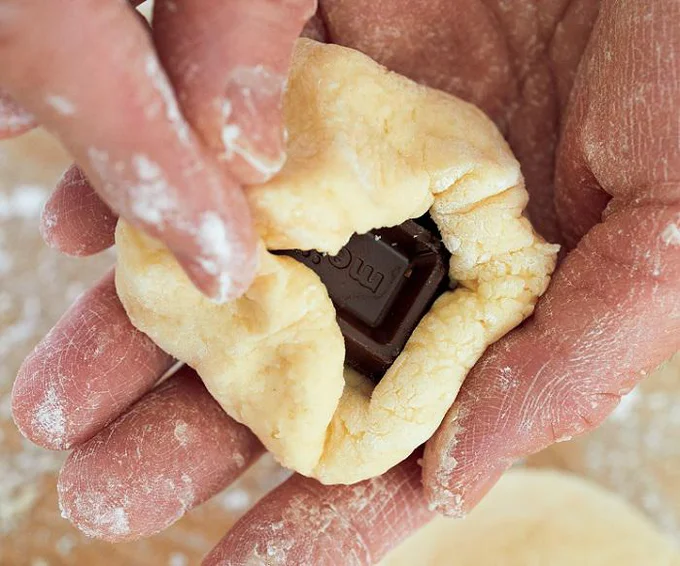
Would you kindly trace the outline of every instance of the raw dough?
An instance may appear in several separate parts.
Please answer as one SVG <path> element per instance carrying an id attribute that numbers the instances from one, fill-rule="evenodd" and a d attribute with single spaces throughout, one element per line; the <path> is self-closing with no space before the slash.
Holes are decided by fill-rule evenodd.
<path id="1" fill-rule="evenodd" d="M 117 291 L 134 325 L 172 355 L 196 368 L 214 397 L 232 417 L 248 425 L 282 464 L 326 483 L 352 483 L 385 472 L 431 436 L 455 398 L 463 378 L 488 346 L 529 316 L 554 267 L 557 248 L 542 241 L 521 214 L 528 200 L 519 166 L 496 127 L 476 107 L 387 71 L 359 52 L 300 39 L 295 52 L 284 104 L 288 158 L 282 172 L 268 183 L 247 190 L 262 241 L 259 274 L 244 298 L 227 305 L 214 305 L 194 289 L 169 252 L 160 244 L 120 221 L 117 231 L 118 261 L 116 276 Z M 441 230 L 444 243 L 452 254 L 449 273 L 459 288 L 440 297 L 413 334 L 402 353 L 376 387 L 356 373 L 343 370 L 344 344 L 327 291 L 313 272 L 289 258 L 271 255 L 266 249 L 303 248 L 337 253 L 353 233 L 400 223 L 429 210 Z"/>
<path id="2" fill-rule="evenodd" d="M 615 495 L 591 483 L 573 476 L 552 472 L 518 470 L 507 473 L 474 511 L 463 521 L 439 516 L 390 553 L 379 565 L 388 566 L 535 566 L 680 566 L 680 554 L 677 548 L 634 508 Z"/>

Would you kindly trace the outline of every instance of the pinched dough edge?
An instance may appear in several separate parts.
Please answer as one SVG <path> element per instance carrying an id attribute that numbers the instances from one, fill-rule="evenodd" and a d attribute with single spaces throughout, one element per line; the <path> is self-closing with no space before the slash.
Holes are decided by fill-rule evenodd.
<path id="1" fill-rule="evenodd" d="M 545 291 L 556 262 L 557 246 L 544 243 L 522 214 L 528 200 L 518 162 L 491 121 L 472 105 L 389 72 L 364 55 L 347 48 L 300 39 L 296 48 L 284 102 L 288 158 L 281 172 L 269 182 L 247 190 L 261 240 L 259 274 L 244 297 L 225 306 L 212 303 L 195 289 L 166 248 L 121 221 L 117 227 L 118 261 L 115 285 L 133 324 L 171 354 L 195 368 L 214 397 L 231 417 L 247 425 L 282 464 L 326 483 L 353 483 L 382 473 L 406 457 L 433 434 L 456 397 L 462 381 L 486 348 L 531 314 L 537 299 Z M 354 233 L 394 225 L 429 211 L 441 230 L 444 243 L 451 253 L 450 276 L 459 286 L 440 297 L 418 325 L 398 359 L 375 387 L 364 377 L 344 368 L 344 343 L 327 290 L 313 271 L 292 259 L 270 254 L 267 249 L 313 249 L 336 253 Z"/>

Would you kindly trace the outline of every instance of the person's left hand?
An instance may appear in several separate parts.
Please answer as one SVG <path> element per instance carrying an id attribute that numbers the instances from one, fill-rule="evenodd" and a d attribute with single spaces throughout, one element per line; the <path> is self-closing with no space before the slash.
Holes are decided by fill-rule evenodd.
<path id="1" fill-rule="evenodd" d="M 676 2 L 653 3 L 576 0 L 465 3 L 440 0 L 417 3 L 395 0 L 370 4 L 353 0 L 322 1 L 317 29 L 326 39 L 356 47 L 395 70 L 476 103 L 490 114 L 506 135 L 521 162 L 532 199 L 528 208 L 535 226 L 549 239 L 575 248 L 558 271 L 534 318 L 489 349 L 467 378 L 456 403 L 425 450 L 421 468 L 416 454 L 380 477 L 351 486 L 324 486 L 297 474 L 263 499 L 230 531 L 206 560 L 206 564 L 370 564 L 432 516 L 434 509 L 459 516 L 472 508 L 513 461 L 559 440 L 584 432 L 600 423 L 632 385 L 679 346 L 680 299 L 676 282 L 680 276 L 680 224 L 677 144 L 661 142 L 677 140 L 677 34 L 671 25 L 679 16 Z M 18 379 L 22 430 L 35 439 L 34 425 L 50 418 L 68 424 L 70 446 L 77 446 L 60 474 L 60 499 L 66 515 L 89 534 L 114 541 L 152 535 L 226 486 L 261 454 L 261 447 L 249 431 L 225 415 L 189 369 L 184 369 L 124 412 L 142 390 L 148 390 L 170 360 L 130 324 L 107 279 L 77 303 L 26 362 Z M 74 212 L 78 204 L 65 202 L 56 213 L 74 223 L 88 211 Z M 37 393 L 28 386 L 38 375 L 41 389 Z M 105 352 L 96 365 L 90 363 L 95 353 Z M 112 406 L 101 403 L 112 390 Z M 666 108 L 666 115 L 654 114 L 655 108 Z"/>

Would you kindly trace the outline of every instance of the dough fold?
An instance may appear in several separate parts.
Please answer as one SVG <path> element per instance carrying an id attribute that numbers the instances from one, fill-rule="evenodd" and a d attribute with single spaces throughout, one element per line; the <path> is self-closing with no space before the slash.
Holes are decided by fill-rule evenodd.
<path id="1" fill-rule="evenodd" d="M 215 305 L 199 294 L 165 247 L 121 221 L 117 227 L 118 262 L 115 285 L 133 324 L 171 354 L 195 368 L 214 397 L 233 418 L 247 425 L 282 464 L 326 483 L 352 483 L 380 474 L 399 462 L 432 435 L 453 402 L 465 375 L 488 347 L 532 313 L 537 298 L 545 291 L 555 264 L 557 246 L 546 244 L 521 214 L 528 200 L 519 165 L 493 123 L 474 106 L 389 72 L 358 51 L 300 39 L 295 51 L 284 104 L 288 158 L 281 172 L 268 183 L 246 189 L 262 242 L 258 276 L 244 297 L 228 305 Z M 354 233 L 397 224 L 429 211 L 441 230 L 444 243 L 451 254 L 450 277 L 459 287 L 441 296 L 419 324 L 399 357 L 376 387 L 352 370 L 344 370 L 344 343 L 327 291 L 315 273 L 290 258 L 273 255 L 266 250 L 301 248 L 336 253 Z"/>

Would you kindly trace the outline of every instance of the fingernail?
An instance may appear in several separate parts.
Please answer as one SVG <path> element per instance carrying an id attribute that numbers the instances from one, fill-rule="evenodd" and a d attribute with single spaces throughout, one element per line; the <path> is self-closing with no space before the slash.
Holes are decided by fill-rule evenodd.
<path id="1" fill-rule="evenodd" d="M 221 104 L 222 123 L 221 138 L 224 149 L 224 157 L 241 181 L 247 184 L 266 181 L 280 170 L 285 160 L 284 141 L 285 134 L 280 121 L 283 95 L 286 81 L 285 76 L 274 72 L 263 65 L 251 67 L 241 66 L 234 69 L 229 76 L 225 92 L 225 97 Z"/>

